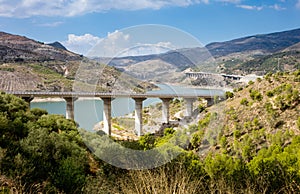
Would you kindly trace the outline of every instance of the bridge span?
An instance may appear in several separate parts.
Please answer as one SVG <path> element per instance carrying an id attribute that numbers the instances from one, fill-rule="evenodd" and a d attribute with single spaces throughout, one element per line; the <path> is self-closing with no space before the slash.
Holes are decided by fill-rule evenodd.
<path id="1" fill-rule="evenodd" d="M 152 93 L 110 93 L 88 92 L 57 92 L 37 91 L 39 92 L 31 91 L 7 91 L 6 93 L 15 95 L 22 98 L 26 101 L 30 103 L 35 97 L 48 98 L 63 98 L 66 102 L 66 119 L 74 119 L 74 102 L 79 98 L 100 98 L 103 102 L 103 112 L 104 132 L 111 136 L 111 103 L 114 98 L 122 97 L 126 97 L 131 98 L 135 101 L 135 130 L 138 136 L 142 136 L 142 117 L 143 101 L 149 98 L 157 98 L 161 99 L 162 103 L 162 123 L 169 123 L 169 105 L 171 100 L 175 98 L 183 98 L 186 103 L 185 112 L 185 116 L 190 117 L 192 116 L 193 108 L 193 102 L 198 98 L 204 98 L 207 102 L 207 106 L 213 105 L 215 98 L 224 99 L 224 93 L 214 94 L 215 95 L 205 94 L 191 93 L 187 94 L 181 93 L 166 94 Z"/>

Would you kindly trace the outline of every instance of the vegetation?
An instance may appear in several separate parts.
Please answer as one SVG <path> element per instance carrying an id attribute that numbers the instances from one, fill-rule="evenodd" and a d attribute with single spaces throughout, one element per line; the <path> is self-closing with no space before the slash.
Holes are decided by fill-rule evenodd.
<path id="1" fill-rule="evenodd" d="M 146 170 L 126 170 L 115 167 L 97 158 L 87 149 L 79 133 L 83 131 L 78 129 L 75 122 L 58 115 L 48 115 L 46 111 L 35 109 L 29 110 L 28 104 L 16 97 L 2 93 L 0 97 L 0 193 L 7 193 L 113 193 L 224 193 L 300 193 L 300 118 L 299 114 L 300 110 L 300 82 L 293 82 L 300 72 L 270 74 L 264 79 L 253 83 L 243 90 L 237 90 L 231 98 L 218 104 L 223 105 L 224 111 L 217 111 L 212 107 L 208 107 L 201 111 L 198 122 L 182 130 L 170 128 L 165 128 L 163 136 L 148 134 L 142 137 L 137 141 L 114 141 L 127 148 L 144 151 L 165 146 L 176 148 L 181 154 L 172 161 L 157 168 Z M 88 139 L 94 136 L 103 137 L 95 133 L 82 132 L 88 134 Z M 119 152 L 110 148 L 113 155 Z M 97 144 L 97 142 L 91 140 L 91 144 Z M 158 152 L 165 152 L 161 148 Z"/>
<path id="2" fill-rule="evenodd" d="M 233 72 L 246 74 L 250 74 L 255 72 L 255 74 L 263 75 L 267 72 L 275 73 L 290 70 L 296 70 L 300 68 L 300 62 L 299 60 L 300 52 L 296 50 L 293 50 L 289 51 L 277 52 L 270 55 L 255 55 L 247 58 L 243 60 L 238 57 L 236 58 L 230 58 L 226 61 L 222 61 L 222 63 L 221 64 L 226 68 L 222 69 L 224 73 L 233 73 Z"/>

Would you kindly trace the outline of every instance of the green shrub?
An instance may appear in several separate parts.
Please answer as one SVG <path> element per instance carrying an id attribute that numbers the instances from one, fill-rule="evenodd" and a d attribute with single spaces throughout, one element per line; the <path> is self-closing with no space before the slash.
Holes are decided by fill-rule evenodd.
<path id="1" fill-rule="evenodd" d="M 248 82 L 248 85 L 253 85 L 254 83 L 252 80 Z"/>
<path id="2" fill-rule="evenodd" d="M 204 107 L 201 103 L 199 106 L 198 104 L 198 110 L 200 113 L 204 111 L 205 111 L 205 105 Z"/>
<path id="3" fill-rule="evenodd" d="M 238 129 L 234 130 L 233 135 L 236 139 L 237 138 L 241 137 L 241 133 L 240 130 L 236 130 Z"/>
<path id="4" fill-rule="evenodd" d="M 140 137 L 139 142 L 139 144 L 145 149 L 143 150 L 148 150 L 153 148 L 155 147 L 154 142 L 155 144 L 155 138 L 153 134 L 148 133 L 146 134 L 145 135 Z"/>
<path id="5" fill-rule="evenodd" d="M 252 100 L 254 100 L 261 101 L 263 98 L 262 94 L 258 91 L 256 90 L 251 90 L 250 92 L 250 96 Z"/>
<path id="6" fill-rule="evenodd" d="M 165 136 L 174 134 L 176 131 L 172 128 L 165 128 L 164 130 L 164 134 Z"/>
<path id="7" fill-rule="evenodd" d="M 226 136 L 222 136 L 220 140 L 220 144 L 222 148 L 225 148 L 227 144 L 227 140 Z"/>
<path id="8" fill-rule="evenodd" d="M 226 98 L 227 99 L 235 97 L 234 96 L 234 94 L 232 92 L 228 91 L 227 90 L 225 94 Z"/>
<path id="9" fill-rule="evenodd" d="M 274 96 L 274 92 L 272 91 L 267 91 L 266 95 L 271 98 L 272 97 Z"/>
<path id="10" fill-rule="evenodd" d="M 241 106 L 242 105 L 248 106 L 249 102 L 248 102 L 247 98 L 243 98 L 240 102 Z"/>
<path id="11" fill-rule="evenodd" d="M 211 120 L 211 113 L 207 113 L 203 119 L 201 120 L 199 120 L 198 124 L 200 129 L 204 128 L 208 126 Z"/>
<path id="12" fill-rule="evenodd" d="M 259 77 L 258 79 L 257 77 L 257 81 L 260 82 L 263 80 Z"/>
<path id="13" fill-rule="evenodd" d="M 199 147 L 201 145 L 204 135 L 204 130 L 200 130 L 198 131 L 192 135 L 191 141 L 190 142 L 191 144 L 194 149 Z"/>

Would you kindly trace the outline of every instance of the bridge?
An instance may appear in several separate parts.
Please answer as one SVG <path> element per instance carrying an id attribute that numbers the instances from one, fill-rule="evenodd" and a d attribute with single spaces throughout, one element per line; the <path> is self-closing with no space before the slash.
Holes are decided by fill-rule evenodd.
<path id="1" fill-rule="evenodd" d="M 30 103 L 35 97 L 49 98 L 63 98 L 66 102 L 66 119 L 74 119 L 74 102 L 79 98 L 101 98 L 103 101 L 103 112 L 104 132 L 111 136 L 111 103 L 114 98 L 123 97 L 132 98 L 135 102 L 135 130 L 138 136 L 142 136 L 142 112 L 143 106 L 142 102 L 148 98 L 157 98 L 161 99 L 162 103 L 162 123 L 169 123 L 169 105 L 171 100 L 175 98 L 182 98 L 186 101 L 185 113 L 187 117 L 191 117 L 193 110 L 193 102 L 198 98 L 204 98 L 207 102 L 207 106 L 211 106 L 213 104 L 216 97 L 222 99 L 225 97 L 223 92 L 214 95 L 206 94 L 202 94 L 192 93 L 188 94 L 182 93 L 165 94 L 151 93 L 115 93 L 79 92 L 51 92 L 43 91 L 39 92 L 23 91 L 7 91 L 6 93 L 15 95 L 22 98 L 26 101 Z"/>
<path id="2" fill-rule="evenodd" d="M 222 76 L 224 79 L 239 80 L 243 78 L 243 76 L 237 75 L 221 74 L 214 73 L 202 72 L 186 72 L 186 76 L 192 78 L 209 78 L 213 76 Z"/>

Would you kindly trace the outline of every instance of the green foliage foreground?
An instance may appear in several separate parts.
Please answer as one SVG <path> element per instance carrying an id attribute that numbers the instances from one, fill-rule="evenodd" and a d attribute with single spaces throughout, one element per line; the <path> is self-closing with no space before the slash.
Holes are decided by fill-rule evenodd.
<path id="1" fill-rule="evenodd" d="M 240 114 L 246 118 L 247 115 L 240 113 L 238 108 L 228 108 L 225 116 L 228 120 L 218 134 L 210 132 L 211 122 L 220 120 L 220 114 L 204 111 L 202 119 L 196 124 L 183 131 L 179 131 L 169 128 L 165 130 L 164 137 L 156 137 L 150 134 L 143 136 L 138 142 L 118 142 L 123 146 L 140 150 L 147 150 L 159 147 L 175 139 L 185 143 L 186 134 L 191 134 L 190 144 L 178 144 L 177 148 L 181 150 L 181 154 L 174 160 L 162 166 L 148 170 L 127 170 L 119 169 L 104 162 L 97 158 L 87 149 L 80 136 L 75 122 L 58 115 L 48 115 L 46 111 L 35 109 L 29 110 L 28 104 L 16 97 L 4 93 L 0 94 L 0 193 L 129 193 L 161 193 L 165 194 L 206 193 L 300 193 L 300 135 L 296 132 L 300 130 L 299 102 L 299 93 L 295 92 L 297 88 L 292 89 L 288 83 L 267 92 L 261 92 L 254 88 L 249 96 L 249 90 L 245 91 L 246 95 L 236 99 L 236 103 L 241 109 L 260 107 L 261 112 L 265 112 L 268 117 L 273 124 L 262 120 L 254 114 L 248 114 L 254 118 L 247 120 L 241 120 Z M 293 130 L 283 129 L 284 123 L 277 122 L 278 114 L 285 115 L 291 110 L 294 114 Z M 234 101 L 239 94 L 230 97 L 229 101 Z M 247 99 L 247 104 L 240 103 L 243 98 Z M 203 152 L 204 146 L 208 146 L 207 151 Z M 255 86 L 254 82 L 251 87 Z"/>

